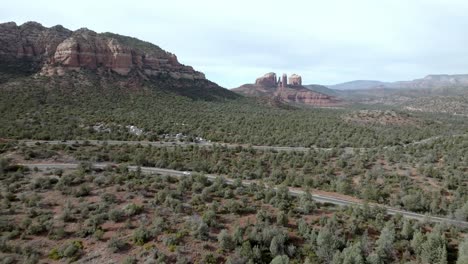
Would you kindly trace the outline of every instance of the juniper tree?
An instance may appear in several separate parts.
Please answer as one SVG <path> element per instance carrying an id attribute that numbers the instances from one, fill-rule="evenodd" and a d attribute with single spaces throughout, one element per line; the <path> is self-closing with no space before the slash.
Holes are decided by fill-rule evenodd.
<path id="1" fill-rule="evenodd" d="M 468 263 L 468 235 L 464 240 L 459 246 L 458 253 L 458 259 L 456 264 L 464 264 Z"/>
<path id="2" fill-rule="evenodd" d="M 233 240 L 231 236 L 227 231 L 228 230 L 222 229 L 218 236 L 218 241 L 220 245 L 221 248 L 226 251 L 232 250 L 234 248 L 234 244 Z"/>

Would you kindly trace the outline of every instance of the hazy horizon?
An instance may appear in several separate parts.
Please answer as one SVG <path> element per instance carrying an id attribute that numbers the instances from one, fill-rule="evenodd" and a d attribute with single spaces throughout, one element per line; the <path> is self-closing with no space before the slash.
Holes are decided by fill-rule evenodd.
<path id="1" fill-rule="evenodd" d="M 305 84 L 319 84 L 328 85 L 357 80 L 401 81 L 421 78 L 429 74 L 461 74 L 467 72 L 468 54 L 464 45 L 468 41 L 464 30 L 468 25 L 468 2 L 456 0 L 446 1 L 373 1 L 369 0 L 353 1 L 290 1 L 286 3 L 271 1 L 239 1 L 232 3 L 213 1 L 176 1 L 157 3 L 150 1 L 127 2 L 123 1 L 82 1 L 77 5 L 65 5 L 60 1 L 25 1 L 5 2 L 0 12 L 0 23 L 13 21 L 19 24 L 29 21 L 36 21 L 48 27 L 60 24 L 72 30 L 84 27 L 100 32 L 111 32 L 134 37 L 151 42 L 178 56 L 180 62 L 205 73 L 208 78 L 224 87 L 231 88 L 250 83 L 267 72 L 285 73 L 289 74 L 296 73 L 302 75 Z"/>

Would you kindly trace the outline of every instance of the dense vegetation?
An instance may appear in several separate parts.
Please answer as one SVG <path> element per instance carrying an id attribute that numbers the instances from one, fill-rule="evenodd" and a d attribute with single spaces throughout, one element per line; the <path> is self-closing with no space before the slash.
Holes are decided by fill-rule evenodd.
<path id="1" fill-rule="evenodd" d="M 341 109 L 317 109 L 270 104 L 238 96 L 207 81 L 176 80 L 168 78 L 145 80 L 131 74 L 125 78 L 106 73 L 95 74 L 83 71 L 69 74 L 66 78 L 32 76 L 25 70 L 18 74 L 14 71 L 0 73 L 0 260 L 4 263 L 23 263 L 108 260 L 121 263 L 293 263 L 375 264 L 386 263 L 447 263 L 466 264 L 468 243 L 465 230 L 444 224 L 432 225 L 426 222 L 413 222 L 399 216 L 389 217 L 383 208 L 369 206 L 367 202 L 468 221 L 468 123 L 465 117 L 446 114 L 409 113 L 390 106 L 351 105 Z M 67 139 L 195 141 L 197 137 L 234 145 L 213 144 L 160 146 L 75 144 L 71 145 L 24 144 L 16 139 Z M 309 192 L 338 193 L 363 202 L 363 207 L 339 208 L 315 203 Z M 128 170 L 126 165 L 134 165 L 194 171 L 190 177 L 177 179 L 162 175 L 146 175 Z M 78 170 L 29 171 L 17 163 L 82 162 Z M 303 151 L 283 151 L 255 148 L 248 145 L 311 147 Z M 202 173 L 222 175 L 235 181 L 229 186 L 223 179 L 209 181 Z M 117 164 L 98 171 L 91 169 L 92 162 L 111 162 Z M 308 192 L 297 198 L 290 195 L 287 187 L 296 187 Z M 131 125 L 143 130 L 141 135 L 129 129 Z M 243 186 L 241 180 L 250 180 L 253 185 Z M 279 189 L 262 187 L 264 182 Z"/>
<path id="2" fill-rule="evenodd" d="M 397 145 L 419 140 L 442 134 L 461 133 L 467 129 L 466 121 L 457 117 L 443 116 L 439 118 L 428 117 L 421 114 L 416 117 L 421 120 L 418 128 L 396 124 L 383 125 L 377 124 L 362 125 L 343 121 L 342 117 L 349 109 L 281 109 L 260 104 L 250 99 L 239 98 L 221 99 L 229 91 L 216 89 L 182 88 L 168 86 L 169 80 L 159 80 L 159 84 L 142 88 L 135 88 L 130 93 L 128 87 L 120 88 L 109 84 L 98 86 L 103 81 L 98 78 L 93 79 L 82 74 L 77 74 L 67 81 L 59 78 L 27 78 L 5 84 L 0 97 L 0 136 L 10 138 L 55 139 L 101 139 L 105 138 L 138 140 L 145 139 L 155 140 L 166 134 L 182 133 L 191 136 L 199 136 L 213 141 L 259 145 L 338 147 L 365 147 Z M 141 137 L 137 137 L 127 132 L 126 125 L 135 125 L 147 132 Z M 111 128 L 111 133 L 99 133 L 91 128 L 97 124 L 103 124 Z M 209 93 L 219 93 L 216 97 Z"/>
<path id="3" fill-rule="evenodd" d="M 142 166 L 185 170 L 222 175 L 232 178 L 264 181 L 273 185 L 285 185 L 297 187 L 308 187 L 357 197 L 361 199 L 403 208 L 410 211 L 450 216 L 468 222 L 468 155 L 468 136 L 455 136 L 447 138 L 435 139 L 429 142 L 382 150 L 374 149 L 357 149 L 352 151 L 342 149 L 281 152 L 256 150 L 251 148 L 216 146 L 212 148 L 197 146 L 158 147 L 131 145 L 106 145 L 98 146 L 73 144 L 73 146 L 59 145 L 38 145 L 33 147 L 21 146 L 15 151 L 29 160 L 51 158 L 60 159 L 61 156 L 70 156 L 79 161 L 123 163 Z"/>
<path id="4" fill-rule="evenodd" d="M 128 263 L 270 263 L 453 263 L 462 264 L 466 256 L 466 243 L 457 228 L 443 225 L 432 225 L 406 220 L 400 216 L 386 217 L 384 209 L 368 207 L 333 208 L 315 203 L 307 193 L 300 197 L 292 197 L 284 187 L 276 190 L 262 188 L 258 185 L 243 186 L 239 184 L 227 185 L 221 178 L 212 182 L 200 174 L 178 179 L 159 175 L 147 176 L 138 171 L 130 172 L 123 166 L 116 168 L 109 167 L 103 171 L 93 171 L 85 163 L 75 171 L 58 170 L 47 172 L 29 171 L 2 161 L 0 169 L 1 192 L 0 219 L 0 253 L 3 263 L 34 263 L 38 262 L 88 260 Z"/>

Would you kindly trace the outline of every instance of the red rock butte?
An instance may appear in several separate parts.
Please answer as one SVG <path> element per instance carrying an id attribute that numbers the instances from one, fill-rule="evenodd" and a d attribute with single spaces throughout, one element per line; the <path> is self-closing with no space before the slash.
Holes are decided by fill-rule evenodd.
<path id="1" fill-rule="evenodd" d="M 264 86 L 279 87 L 296 86 L 302 86 L 302 78 L 301 76 L 296 74 L 292 74 L 288 80 L 287 74 L 283 74 L 282 77 L 277 77 L 276 73 L 270 72 L 261 77 L 257 78 L 255 82 L 256 85 Z"/>
<path id="2" fill-rule="evenodd" d="M 175 55 L 165 51 L 153 44 L 133 38 L 110 33 L 97 33 L 91 30 L 84 28 L 74 31 L 69 30 L 59 25 L 49 28 L 35 22 L 27 22 L 20 26 L 13 22 L 0 24 L 0 57 L 1 61 L 19 62 L 26 62 L 42 75 L 62 75 L 69 71 L 83 69 L 101 70 L 113 72 L 125 76 L 134 71 L 143 76 L 153 76 L 166 75 L 178 79 L 205 79 L 204 74 L 195 70 L 191 67 L 179 63 Z"/>
<path id="3" fill-rule="evenodd" d="M 255 84 L 247 84 L 237 88 L 233 89 L 233 91 L 246 96 L 257 97 L 263 97 L 272 98 L 288 103 L 295 103 L 308 105 L 329 107 L 343 105 L 342 101 L 332 96 L 310 90 L 303 86 L 302 85 L 302 76 L 293 73 L 289 78 L 284 73 L 281 77 L 277 77 L 276 73 L 270 72 L 256 79 Z"/>

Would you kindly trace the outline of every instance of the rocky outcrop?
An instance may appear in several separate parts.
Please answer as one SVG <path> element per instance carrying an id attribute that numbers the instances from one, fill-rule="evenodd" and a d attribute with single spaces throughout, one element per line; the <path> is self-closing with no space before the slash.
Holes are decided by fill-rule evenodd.
<path id="1" fill-rule="evenodd" d="M 26 62 L 32 68 L 27 70 L 38 71 L 42 75 L 64 75 L 67 71 L 84 69 L 109 71 L 125 76 L 133 71 L 144 77 L 159 76 L 167 76 L 177 79 L 205 79 L 204 74 L 196 71 L 191 67 L 180 64 L 175 55 L 165 51 L 153 44 L 132 38 L 110 33 L 100 34 L 85 28 L 74 31 L 70 31 L 61 26 L 47 28 L 38 23 L 30 22 L 17 26 L 14 22 L 0 24 L 0 62 L 8 67 L 12 65 L 22 65 Z"/>
<path id="2" fill-rule="evenodd" d="M 276 81 L 276 73 L 268 73 L 256 80 L 255 84 L 247 84 L 231 90 L 246 96 L 255 97 L 268 98 L 278 100 L 282 102 L 303 104 L 307 105 L 328 107 L 342 105 L 342 101 L 332 96 L 317 92 L 312 91 L 303 86 L 302 85 L 302 80 L 301 76 L 294 74 L 289 78 L 289 85 L 286 79 L 287 75 L 283 75 L 281 80 Z"/>
<path id="3" fill-rule="evenodd" d="M 268 73 L 263 76 L 256 79 L 255 84 L 260 86 L 264 86 L 268 87 L 271 86 L 273 87 L 277 85 L 277 82 L 276 73 L 271 72 L 269 73 Z"/>
<path id="4" fill-rule="evenodd" d="M 15 22 L 0 24 L 0 63 L 13 67 L 17 64 L 27 64 L 28 66 L 27 71 L 35 71 L 39 70 L 46 60 L 52 56 L 53 56 L 58 45 L 68 37 L 72 32 L 60 26 L 56 26 L 51 28 L 44 28 L 41 24 L 34 22 L 28 22 L 18 27 Z"/>
<path id="5" fill-rule="evenodd" d="M 285 74 L 283 74 L 282 77 L 281 81 L 281 85 L 282 87 L 286 87 L 288 83 L 287 79 L 287 75 Z"/>
<path id="6" fill-rule="evenodd" d="M 311 91 L 303 86 L 297 85 L 293 85 L 289 87 L 284 87 L 278 88 L 274 95 L 275 96 L 282 99 L 282 101 L 290 103 L 296 103 L 315 106 L 328 107 L 336 106 L 344 104 L 343 102 L 335 97 L 316 92 Z"/>
<path id="7" fill-rule="evenodd" d="M 301 86 L 302 84 L 302 77 L 296 74 L 292 74 L 289 78 L 289 85 L 296 86 Z"/>

